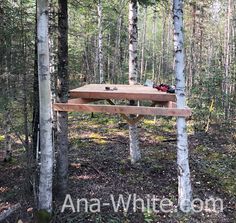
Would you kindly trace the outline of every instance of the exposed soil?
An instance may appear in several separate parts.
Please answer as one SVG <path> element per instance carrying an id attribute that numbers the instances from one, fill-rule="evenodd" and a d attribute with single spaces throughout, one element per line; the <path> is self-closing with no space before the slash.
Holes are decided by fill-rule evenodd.
<path id="1" fill-rule="evenodd" d="M 168 198 L 174 203 L 174 208 L 177 204 L 177 184 L 176 157 L 176 140 L 174 119 L 158 119 L 155 124 L 152 119 L 145 119 L 140 124 L 140 145 L 142 153 L 142 160 L 135 165 L 130 164 L 128 146 L 129 148 L 128 127 L 122 121 L 122 119 L 116 116 L 95 114 L 95 118 L 91 118 L 89 114 L 70 114 L 70 152 L 69 183 L 68 194 L 70 194 L 76 208 L 76 199 L 86 198 L 91 205 L 95 203 L 92 199 L 99 199 L 102 203 L 111 203 L 111 195 L 117 200 L 120 193 L 127 200 L 130 194 L 139 198 L 143 198 L 145 202 L 154 195 L 159 199 Z M 54 210 L 53 223 L 86 222 L 136 223 L 149 222 L 173 222 L 231 223 L 236 222 L 236 139 L 235 124 L 217 124 L 211 125 L 208 133 L 199 132 L 195 133 L 190 130 L 194 128 L 190 121 L 189 135 L 190 157 L 190 164 L 194 198 L 199 198 L 204 201 L 212 197 L 223 199 L 223 212 L 213 212 L 211 207 L 206 208 L 200 213 L 185 215 L 178 212 L 164 213 L 138 209 L 134 214 L 132 199 L 130 207 L 126 213 L 121 207 L 117 214 L 111 206 L 102 205 L 100 213 L 85 212 L 85 207 L 80 205 L 80 212 L 73 213 L 68 207 L 65 212 L 61 213 L 63 201 L 54 201 Z M 0 212 L 12 205 L 20 202 L 21 208 L 3 222 L 35 222 L 34 217 L 35 207 L 33 197 L 33 192 L 26 194 L 24 189 L 26 172 L 24 162 L 24 152 L 16 143 L 13 161 L 9 163 L 1 163 L 0 184 Z"/>

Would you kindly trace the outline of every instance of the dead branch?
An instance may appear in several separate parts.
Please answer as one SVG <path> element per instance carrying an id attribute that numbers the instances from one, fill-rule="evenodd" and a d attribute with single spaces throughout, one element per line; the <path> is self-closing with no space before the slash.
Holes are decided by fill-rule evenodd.
<path id="1" fill-rule="evenodd" d="M 13 213 L 21 207 L 21 206 L 18 202 L 17 204 L 10 207 L 6 210 L 5 210 L 1 213 L 0 214 L 0 222 L 4 220 Z"/>

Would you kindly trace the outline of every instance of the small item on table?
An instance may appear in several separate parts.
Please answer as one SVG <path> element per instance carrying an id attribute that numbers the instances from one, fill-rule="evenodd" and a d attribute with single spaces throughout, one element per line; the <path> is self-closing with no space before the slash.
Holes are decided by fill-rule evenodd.
<path id="1" fill-rule="evenodd" d="M 117 87 L 113 87 L 112 90 L 110 87 L 106 86 L 105 89 L 107 91 L 114 91 L 119 89 Z"/>
<path id="2" fill-rule="evenodd" d="M 175 93 L 175 88 L 177 88 L 173 85 L 171 86 L 170 87 L 167 92 L 168 93 Z"/>
<path id="3" fill-rule="evenodd" d="M 154 88 L 155 88 L 159 91 L 170 93 L 175 93 L 175 86 L 173 86 L 165 84 L 161 84 L 157 86 L 154 86 Z"/>
<path id="4" fill-rule="evenodd" d="M 151 87 L 155 86 L 154 85 L 154 82 L 151 80 L 147 79 L 144 84 L 144 86 Z"/>

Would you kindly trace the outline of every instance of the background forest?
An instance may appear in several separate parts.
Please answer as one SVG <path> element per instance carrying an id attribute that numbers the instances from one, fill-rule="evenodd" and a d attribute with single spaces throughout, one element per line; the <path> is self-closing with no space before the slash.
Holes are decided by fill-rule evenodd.
<path id="1" fill-rule="evenodd" d="M 197 128 L 202 129 L 207 118 L 209 106 L 214 99 L 213 118 L 229 120 L 235 116 L 235 70 L 236 42 L 235 38 L 236 18 L 235 5 L 233 1 L 186 1 L 184 20 L 185 29 L 186 77 L 189 105 L 194 111 L 194 118 L 201 117 L 201 121 L 195 124 Z M 20 134 L 31 135 L 32 105 L 34 100 L 33 95 L 33 89 L 35 65 L 35 1 L 5 1 L 0 3 L 0 12 L 1 20 L 0 29 L 1 53 L 0 58 L 1 68 L 0 72 L 1 84 L 1 125 L 3 130 L 4 125 L 10 119 L 14 124 L 13 128 Z M 159 83 L 174 83 L 173 66 L 173 26 L 170 1 L 163 1 L 158 4 L 139 7 L 139 39 L 138 43 L 139 67 L 139 77 L 142 84 L 147 78 L 152 79 Z M 84 83 L 99 83 L 98 60 L 98 19 L 97 6 L 94 1 L 69 1 L 69 62 L 70 88 L 77 87 Z M 127 83 L 128 77 L 128 34 L 127 30 L 128 24 L 128 5 L 125 0 L 121 1 L 103 1 L 103 57 L 105 82 L 114 83 Z M 51 72 L 55 77 L 57 70 L 57 6 L 55 1 L 50 2 L 50 34 L 51 56 Z"/>
<path id="2" fill-rule="evenodd" d="M 184 6 L 185 59 L 186 65 L 185 69 L 188 105 L 193 112 L 190 122 L 192 132 L 198 134 L 208 131 L 210 127 L 217 125 L 215 130 L 210 129 L 210 131 L 219 131 L 214 139 L 205 139 L 216 141 L 222 125 L 222 132 L 229 132 L 231 143 L 229 159 L 224 161 L 230 163 L 229 182 L 223 181 L 222 185 L 233 196 L 235 202 L 236 190 L 234 185 L 235 175 L 230 171 L 235 170 L 235 146 L 236 134 L 234 129 L 236 110 L 236 4 L 234 0 L 186 0 Z M 35 123 L 36 104 L 38 104 L 37 77 L 36 8 L 35 0 L 0 0 L 0 7 L 0 158 L 7 147 L 12 147 L 13 157 L 13 166 L 17 163 L 19 154 L 24 157 L 21 164 L 24 170 L 31 161 L 34 146 L 33 136 L 37 127 Z M 160 1 L 144 1 L 138 7 L 138 80 L 142 84 L 149 78 L 156 83 L 175 84 L 173 35 L 172 0 Z M 99 34 L 98 18 L 98 2 L 93 0 L 69 0 L 69 38 L 68 42 L 69 50 L 69 62 L 70 90 L 88 83 L 100 83 L 98 38 Z M 127 84 L 128 80 L 129 43 L 128 24 L 128 0 L 103 0 L 103 59 L 104 83 Z M 54 101 L 58 66 L 58 5 L 56 0 L 50 0 L 49 18 L 50 48 L 50 71 L 52 79 L 51 84 Z M 235 214 L 228 217 L 223 217 L 221 222 L 233 222 Z M 74 134 L 70 133 L 71 144 L 84 142 L 76 140 Z M 142 222 L 151 222 L 155 217 L 147 215 Z M 209 153 L 202 147 L 196 147 L 199 153 Z M 0 182 L 0 203 L 8 198 L 1 198 L 1 179 Z M 211 175 L 222 174 L 217 172 L 206 172 Z M 87 122 L 91 124 L 90 115 L 86 116 Z M 99 123 L 100 127 L 109 121 L 105 118 L 104 123 Z M 146 120 L 144 124 L 145 128 L 151 123 Z M 100 136 L 94 134 L 93 138 L 99 138 L 102 145 Z M 87 128 L 83 122 L 80 128 Z M 220 140 L 227 141 L 227 135 Z M 24 171 L 27 176 L 31 171 Z M 69 118 L 74 119 L 73 113 Z M 54 222 L 61 222 L 56 218 Z M 210 222 L 218 222 L 214 219 Z M 108 219 L 101 222 L 108 222 Z M 153 131 L 153 126 L 149 127 Z M 220 168 L 216 164 L 216 169 Z"/>

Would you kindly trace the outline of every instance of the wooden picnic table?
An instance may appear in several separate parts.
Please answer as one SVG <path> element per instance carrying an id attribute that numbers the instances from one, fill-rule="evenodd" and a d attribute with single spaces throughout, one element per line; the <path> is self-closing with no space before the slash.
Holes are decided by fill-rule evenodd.
<path id="1" fill-rule="evenodd" d="M 191 109 L 187 107 L 185 108 L 176 108 L 176 95 L 164 92 L 161 92 L 154 88 L 140 85 L 123 85 L 101 84 L 89 84 L 69 91 L 70 99 L 67 103 L 55 103 L 53 107 L 55 111 L 65 111 L 69 112 L 73 111 L 84 112 L 97 112 L 119 114 L 123 114 L 123 118 L 125 114 L 125 118 L 128 122 L 129 118 L 126 115 L 133 114 L 141 116 L 146 115 L 174 116 L 187 117 L 191 115 Z M 114 99 L 116 102 L 120 100 L 135 101 L 149 101 L 151 102 L 150 106 L 139 106 L 123 105 L 115 104 Z M 92 102 L 99 101 L 103 101 L 105 100 L 110 104 L 91 104 Z M 156 107 L 157 104 L 160 107 Z"/>
<path id="2" fill-rule="evenodd" d="M 169 94 L 165 92 L 161 92 L 154 88 L 141 85 L 122 85 L 100 84 L 90 84 L 79 88 L 74 89 L 70 91 L 70 97 L 73 98 L 83 98 L 106 99 L 137 100 L 163 101 L 176 101 L 176 97 L 175 94 Z M 106 88 L 108 88 L 111 90 L 106 90 Z"/>

